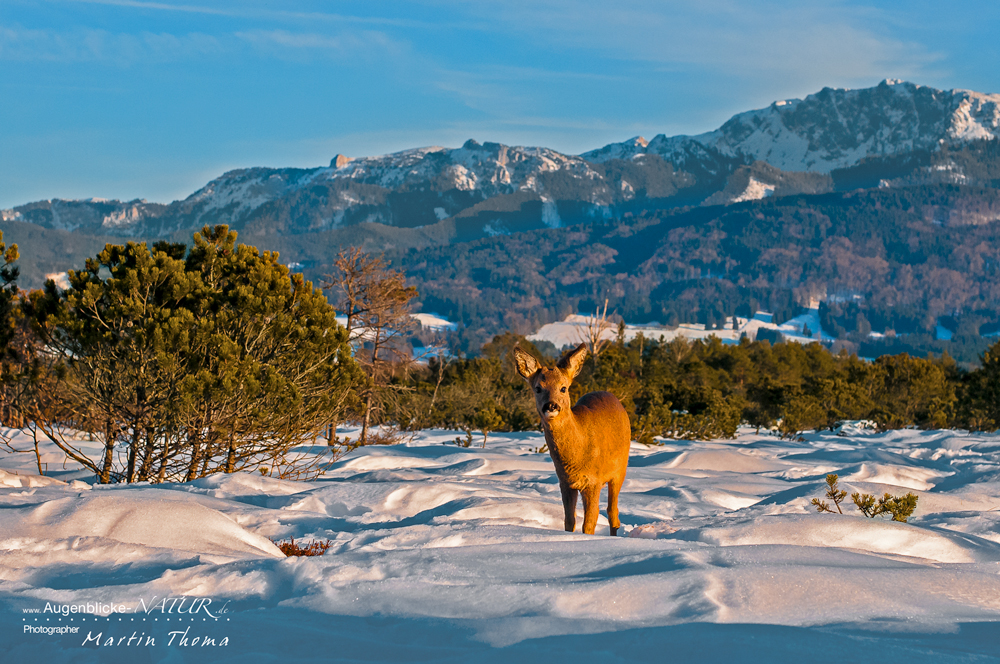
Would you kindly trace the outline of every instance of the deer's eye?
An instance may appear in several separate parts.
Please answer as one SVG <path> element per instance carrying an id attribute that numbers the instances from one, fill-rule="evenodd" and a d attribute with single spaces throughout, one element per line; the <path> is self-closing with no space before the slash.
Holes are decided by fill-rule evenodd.
<path id="1" fill-rule="evenodd" d="M 568 390 L 567 389 L 565 386 L 561 388 L 561 392 L 564 393 Z"/>
<path id="2" fill-rule="evenodd" d="M 540 394 L 541 392 L 541 388 L 537 386 L 535 388 L 535 392 Z"/>

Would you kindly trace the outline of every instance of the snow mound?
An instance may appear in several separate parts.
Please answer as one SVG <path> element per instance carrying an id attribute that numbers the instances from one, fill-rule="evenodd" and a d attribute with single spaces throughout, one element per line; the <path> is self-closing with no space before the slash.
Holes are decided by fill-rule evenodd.
<path id="1" fill-rule="evenodd" d="M 42 543 L 51 543 L 78 538 L 98 538 L 155 549 L 169 549 L 202 555 L 208 561 L 220 562 L 243 558 L 284 557 L 275 545 L 265 537 L 248 532 L 227 516 L 202 504 L 185 499 L 181 493 L 158 490 L 138 490 L 120 493 L 93 492 L 85 497 L 64 497 L 36 504 L 13 507 L 0 511 L 0 549 L 11 551 L 36 547 Z"/>
<path id="2" fill-rule="evenodd" d="M 28 475 L 8 472 L 0 469 L 0 488 L 30 488 L 61 485 L 65 485 L 65 483 L 56 479 L 37 475 Z"/>
<path id="3" fill-rule="evenodd" d="M 656 539 L 667 536 L 678 530 L 667 522 L 661 522 L 659 523 L 645 524 L 634 528 L 628 533 L 628 537 L 644 539 Z"/>
<path id="4" fill-rule="evenodd" d="M 697 533 L 697 540 L 721 546 L 774 545 L 839 548 L 924 559 L 942 563 L 1000 562 L 1000 546 L 974 537 L 885 520 L 842 515 L 794 515 L 788 514 L 759 517 L 736 526 L 704 528 Z"/>
<path id="5" fill-rule="evenodd" d="M 670 468 L 745 473 L 752 473 L 772 471 L 786 468 L 786 464 L 773 460 L 736 450 L 704 450 L 702 451 L 685 451 L 666 466 Z"/>
<path id="6" fill-rule="evenodd" d="M 308 485 L 298 481 L 284 480 L 247 473 L 238 473 L 234 474 L 218 474 L 186 483 L 183 487 L 209 490 L 211 494 L 217 497 L 239 497 L 263 495 L 288 495 L 302 492 L 308 490 Z"/>
<path id="7" fill-rule="evenodd" d="M 929 490 L 937 483 L 932 480 L 938 480 L 949 474 L 933 469 L 914 467 L 910 467 L 873 463 L 863 463 L 857 470 L 842 477 L 843 481 L 855 481 L 890 485 L 919 490 Z"/>

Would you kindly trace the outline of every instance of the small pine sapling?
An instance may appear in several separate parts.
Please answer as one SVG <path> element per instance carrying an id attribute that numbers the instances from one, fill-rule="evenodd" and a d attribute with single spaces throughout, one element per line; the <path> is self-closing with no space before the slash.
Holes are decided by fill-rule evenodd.
<path id="1" fill-rule="evenodd" d="M 881 509 L 873 495 L 867 494 L 861 494 L 855 491 L 851 496 L 853 502 L 866 518 L 873 518 L 881 514 Z"/>
<path id="2" fill-rule="evenodd" d="M 912 493 L 908 493 L 903 496 L 892 496 L 886 493 L 879 503 L 884 506 L 885 512 L 892 515 L 892 520 L 905 523 L 915 510 L 917 504 L 918 496 Z"/>
<path id="3" fill-rule="evenodd" d="M 856 492 L 852 494 L 852 500 L 865 517 L 872 518 L 885 514 L 891 515 L 891 521 L 906 523 L 908 518 L 912 515 L 917 506 L 918 496 L 910 492 L 902 496 L 894 496 L 888 493 L 884 493 L 883 497 L 878 499 L 869 494 L 861 494 Z"/>
<path id="4" fill-rule="evenodd" d="M 827 491 L 825 495 L 833 501 L 838 513 L 843 514 L 840 504 L 847 495 L 846 491 L 839 489 L 838 482 L 839 478 L 837 474 L 827 474 L 826 479 L 828 487 Z M 833 513 L 833 509 L 826 502 L 813 497 L 811 504 L 817 508 L 817 512 L 823 513 L 824 512 Z"/>

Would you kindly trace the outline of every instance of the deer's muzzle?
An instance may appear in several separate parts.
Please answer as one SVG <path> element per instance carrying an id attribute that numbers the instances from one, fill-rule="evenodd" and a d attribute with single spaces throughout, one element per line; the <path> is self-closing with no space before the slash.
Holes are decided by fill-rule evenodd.
<path id="1" fill-rule="evenodd" d="M 557 413 L 561 408 L 554 402 L 550 401 L 545 404 L 542 409 L 543 413 Z"/>

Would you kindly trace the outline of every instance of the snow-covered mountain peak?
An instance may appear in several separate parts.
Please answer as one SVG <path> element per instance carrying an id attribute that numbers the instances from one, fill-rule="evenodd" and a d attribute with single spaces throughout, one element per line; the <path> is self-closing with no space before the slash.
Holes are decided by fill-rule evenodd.
<path id="1" fill-rule="evenodd" d="M 420 181 L 435 181 L 442 176 L 446 179 L 436 186 L 452 185 L 461 190 L 480 189 L 488 196 L 513 191 L 524 186 L 531 188 L 540 173 L 567 169 L 579 177 L 596 177 L 588 162 L 579 157 L 565 155 L 547 148 L 537 147 L 509 146 L 492 142 L 479 143 L 471 138 L 458 148 L 429 147 L 399 152 L 377 157 L 355 158 L 335 169 L 325 169 L 316 179 L 348 179 L 389 188 L 400 186 L 407 182 Z"/>
<path id="2" fill-rule="evenodd" d="M 765 108 L 737 114 L 717 130 L 694 136 L 657 137 L 643 147 L 632 140 L 614 144 L 580 155 L 592 162 L 631 158 L 640 153 L 655 153 L 677 165 L 701 149 L 747 162 L 764 161 L 784 171 L 810 171 L 823 173 L 855 165 L 866 157 L 887 156 L 918 149 L 937 149 L 941 141 L 952 144 L 979 139 L 993 139 L 1000 133 L 1000 96 L 959 89 L 944 91 L 895 79 L 886 79 L 873 88 L 859 89 L 826 88 L 805 98 L 778 101 Z"/>
<path id="3" fill-rule="evenodd" d="M 643 154 L 649 143 L 643 136 L 637 136 L 619 143 L 613 143 L 592 151 L 584 153 L 580 156 L 587 160 L 596 163 L 602 163 L 612 159 L 631 159 L 639 154 Z"/>

